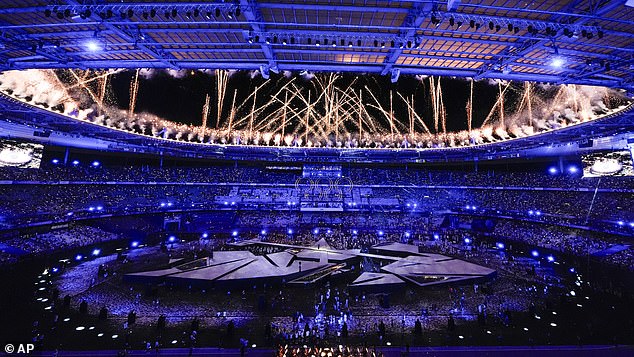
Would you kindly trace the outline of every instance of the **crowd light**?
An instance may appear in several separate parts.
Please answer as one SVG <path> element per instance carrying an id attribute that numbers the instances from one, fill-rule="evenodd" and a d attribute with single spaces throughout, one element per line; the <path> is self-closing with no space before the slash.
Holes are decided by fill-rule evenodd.
<path id="1" fill-rule="evenodd" d="M 572 165 L 568 167 L 568 172 L 572 174 L 576 174 L 579 170 L 578 167 L 574 166 L 572 166 Z"/>
<path id="2" fill-rule="evenodd" d="M 539 257 L 539 252 L 535 250 L 533 250 L 532 252 L 531 250 L 531 255 L 534 257 Z"/>
<path id="3" fill-rule="evenodd" d="M 266 235 L 267 231 L 264 229 L 262 229 L 260 233 L 262 234 L 260 235 Z"/>
<path id="4" fill-rule="evenodd" d="M 287 231 L 287 232 L 289 235 L 293 234 L 293 230 L 289 228 Z"/>
<path id="5" fill-rule="evenodd" d="M 319 229 L 315 228 L 313 231 L 313 234 L 318 234 L 319 233 Z"/>
<path id="6" fill-rule="evenodd" d="M 103 206 L 98 206 L 95 208 L 99 211 L 103 210 Z"/>
<path id="7" fill-rule="evenodd" d="M 353 235 L 359 234 L 357 233 L 359 232 L 355 229 L 352 230 Z"/>
<path id="8" fill-rule="evenodd" d="M 95 249 L 92 251 L 92 255 L 95 256 L 96 256 L 100 255 L 101 251 L 100 249 Z"/>
<path id="9" fill-rule="evenodd" d="M 496 243 L 497 248 L 499 249 L 503 249 L 505 248 L 505 244 L 500 242 Z"/>
<path id="10" fill-rule="evenodd" d="M 541 216 L 541 211 L 537 210 L 536 212 L 535 210 L 535 214 L 538 216 Z"/>
<path id="11" fill-rule="evenodd" d="M 620 226 L 623 226 L 624 225 L 624 221 L 619 221 L 616 223 Z"/>
<path id="12" fill-rule="evenodd" d="M 54 164 L 58 164 L 59 162 L 59 160 L 57 159 L 53 159 L 51 162 Z"/>
<path id="13" fill-rule="evenodd" d="M 77 165 L 79 165 L 79 161 L 78 160 L 74 160 L 73 159 L 72 164 L 76 166 Z"/>
<path id="14" fill-rule="evenodd" d="M 528 215 L 533 215 L 534 213 L 534 211 L 533 210 L 529 210 L 528 213 Z"/>
<path id="15" fill-rule="evenodd" d="M 471 239 L 469 238 L 465 238 L 464 241 L 465 244 L 469 244 L 471 243 Z"/>
<path id="16" fill-rule="evenodd" d="M 165 207 L 166 205 L 166 203 L 162 202 L 161 204 L 160 202 L 160 207 Z"/>
<path id="17" fill-rule="evenodd" d="M 133 248 L 137 248 L 139 246 L 139 242 L 138 241 L 135 241 L 131 242 L 131 247 Z"/>
<path id="18" fill-rule="evenodd" d="M 92 207 L 92 206 L 87 209 L 92 212 L 93 211 L 95 210 L 95 207 Z"/>
<path id="19" fill-rule="evenodd" d="M 378 233 L 379 236 L 383 236 L 384 234 L 385 233 L 381 230 L 379 230 Z"/>
<path id="20" fill-rule="evenodd" d="M 235 237 L 238 235 L 238 231 L 233 230 L 235 231 L 232 232 L 232 236 Z"/>
<path id="21" fill-rule="evenodd" d="M 100 166 L 100 162 L 98 161 L 93 161 L 92 164 L 93 167 L 98 167 Z"/>
<path id="22" fill-rule="evenodd" d="M 82 260 L 83 258 L 84 257 L 80 254 L 79 254 L 75 256 L 75 260 L 78 261 Z"/>
<path id="23" fill-rule="evenodd" d="M 208 233 L 203 233 L 202 236 L 202 238 L 208 238 Z"/>
<path id="24" fill-rule="evenodd" d="M 555 260 L 555 258 L 551 255 L 550 254 L 547 258 L 548 261 L 550 262 L 554 262 Z"/>
<path id="25" fill-rule="evenodd" d="M 410 232 L 405 232 L 405 237 L 408 238 L 411 236 Z"/>
<path id="26" fill-rule="evenodd" d="M 436 241 L 437 240 L 440 238 L 439 234 L 434 234 L 433 237 Z"/>
<path id="27" fill-rule="evenodd" d="M 176 237 L 172 235 L 173 236 L 169 236 L 168 240 L 170 243 L 174 243 L 176 241 Z"/>
<path id="28" fill-rule="evenodd" d="M 554 167 L 550 167 L 548 170 L 548 172 L 552 175 L 554 175 L 558 173 L 558 169 Z"/>

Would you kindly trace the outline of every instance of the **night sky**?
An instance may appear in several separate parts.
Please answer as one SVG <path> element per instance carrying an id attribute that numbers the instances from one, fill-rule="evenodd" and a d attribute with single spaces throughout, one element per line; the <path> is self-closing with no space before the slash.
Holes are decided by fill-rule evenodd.
<path id="1" fill-rule="evenodd" d="M 149 112 L 175 122 L 200 125 L 202 109 L 206 94 L 211 94 L 211 105 L 208 126 L 214 127 L 216 119 L 216 78 L 211 74 L 198 71 L 187 72 L 182 78 L 176 78 L 163 71 L 156 71 L 150 78 L 140 78 L 136 109 L 136 113 Z M 346 88 L 357 76 L 358 78 L 353 86 L 357 92 L 366 86 L 375 94 L 385 108 L 389 110 L 389 89 L 397 91 L 407 98 L 414 94 L 416 112 L 422 116 L 428 127 L 433 130 L 433 120 L 428 78 L 423 83 L 414 76 L 401 75 L 397 83 L 391 83 L 389 76 L 361 74 L 342 74 L 336 83 L 339 88 Z M 234 92 L 237 88 L 236 105 L 241 104 L 256 87 L 267 81 L 273 82 L 258 92 L 257 105 L 261 105 L 290 79 L 280 74 L 271 73 L 270 79 L 267 80 L 258 75 L 253 78 L 249 71 L 240 71 L 232 74 L 228 81 L 224 105 L 223 116 L 227 116 Z M 444 102 L 447 113 L 447 131 L 456 131 L 466 129 L 466 111 L 465 106 L 469 96 L 469 81 L 462 79 L 442 78 L 441 82 Z M 488 114 L 495 102 L 499 87 L 487 80 L 475 82 L 474 88 L 473 127 L 478 127 Z M 111 76 L 113 96 L 116 103 L 119 107 L 127 109 L 129 105 L 129 87 L 135 71 L 127 71 Z M 395 116 L 402 118 L 402 123 L 408 123 L 407 107 L 395 93 L 393 101 Z M 316 94 L 314 83 L 294 73 L 296 84 L 304 91 L 312 90 L 312 99 Z M 509 104 L 515 101 L 514 94 L 510 90 L 506 100 Z M 368 107 L 368 111 L 376 117 L 383 117 L 377 110 Z M 372 99 L 364 93 L 364 103 L 373 103 Z M 237 115 L 244 114 L 250 110 L 252 98 L 245 108 L 249 109 Z M 291 104 L 296 107 L 304 105 L 300 102 Z"/>

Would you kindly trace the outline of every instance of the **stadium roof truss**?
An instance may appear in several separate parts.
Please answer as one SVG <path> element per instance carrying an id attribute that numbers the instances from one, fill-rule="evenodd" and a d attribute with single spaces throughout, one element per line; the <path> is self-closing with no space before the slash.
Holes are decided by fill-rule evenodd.
<path id="1" fill-rule="evenodd" d="M 23 0 L 5 0 L 0 3 L 0 69 L 55 68 L 113 68 L 238 69 L 267 71 L 351 71 L 391 75 L 394 81 L 401 74 L 439 75 L 463 77 L 599 85 L 634 90 L 634 8 L 627 5 L 625 0 L 565 0 L 385 1 L 335 0 L 273 1 L 263 2 L 250 0 L 191 2 L 187 1 Z"/>

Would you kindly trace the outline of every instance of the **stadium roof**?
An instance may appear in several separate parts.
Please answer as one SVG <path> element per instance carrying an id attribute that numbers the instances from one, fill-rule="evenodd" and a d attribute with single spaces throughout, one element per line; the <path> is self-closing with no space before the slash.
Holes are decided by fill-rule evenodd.
<path id="1" fill-rule="evenodd" d="M 270 71 L 347 71 L 381 73 L 397 81 L 399 74 L 417 74 L 602 85 L 634 90 L 634 7 L 627 6 L 634 1 L 545 0 L 407 1 L 308 0 L 302 1 L 223 1 L 201 2 L 175 1 L 25 0 L 5 0 L 0 3 L 0 69 L 51 68 L 157 68 L 190 69 L 215 68 L 259 70 L 265 75 Z"/>

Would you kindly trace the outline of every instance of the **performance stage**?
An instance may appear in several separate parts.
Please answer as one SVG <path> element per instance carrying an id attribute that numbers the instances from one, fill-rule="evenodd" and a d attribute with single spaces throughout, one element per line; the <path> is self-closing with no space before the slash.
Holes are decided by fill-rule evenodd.
<path id="1" fill-rule="evenodd" d="M 495 276 L 495 270 L 457 259 L 437 254 L 418 252 L 418 247 L 400 243 L 373 246 L 368 253 L 362 253 L 358 250 L 336 250 L 323 239 L 310 246 L 299 246 L 266 242 L 257 240 L 246 240 L 232 245 L 239 250 L 214 252 L 211 256 L 162 269 L 126 274 L 125 279 L 130 282 L 149 283 L 158 283 L 165 282 L 169 284 L 199 286 L 252 286 L 262 284 L 282 284 L 305 285 L 313 284 L 334 274 L 345 273 L 356 276 L 350 284 L 350 288 L 371 292 L 391 290 L 409 285 L 420 287 L 447 283 L 485 280 Z M 257 255 L 249 250 L 277 250 L 273 253 Z"/>

